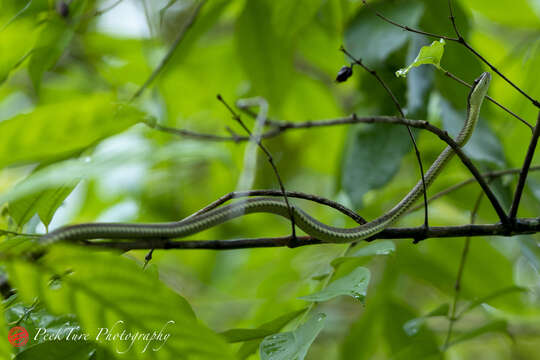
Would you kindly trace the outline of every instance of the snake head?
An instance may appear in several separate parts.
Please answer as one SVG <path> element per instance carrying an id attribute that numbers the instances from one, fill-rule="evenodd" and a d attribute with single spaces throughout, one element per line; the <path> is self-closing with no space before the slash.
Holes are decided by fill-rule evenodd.
<path id="1" fill-rule="evenodd" d="M 487 94 L 487 93 L 491 79 L 491 74 L 488 72 L 484 72 L 476 79 L 475 79 L 473 84 L 472 89 L 469 95 L 469 106 L 480 107 L 484 98 Z"/>

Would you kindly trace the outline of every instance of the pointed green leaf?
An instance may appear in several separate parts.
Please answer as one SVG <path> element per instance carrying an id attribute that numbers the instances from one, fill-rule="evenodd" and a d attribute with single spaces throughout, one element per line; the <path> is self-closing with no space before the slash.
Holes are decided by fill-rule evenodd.
<path id="1" fill-rule="evenodd" d="M 23 197 L 14 202 L 9 203 L 9 213 L 19 226 L 23 225 L 31 219 L 36 212 L 37 212 L 45 227 L 48 227 L 56 211 L 67 197 L 73 190 L 78 182 L 77 180 L 71 183 L 61 187 L 48 189 L 40 192 Z"/>
<path id="2" fill-rule="evenodd" d="M 382 240 L 366 245 L 367 246 L 362 246 L 357 249 L 353 249 L 347 256 L 335 258 L 330 264 L 335 268 L 347 261 L 353 261 L 363 257 L 368 257 L 378 255 L 388 255 L 394 252 L 396 248 L 394 243 L 390 240 Z"/>
<path id="3" fill-rule="evenodd" d="M 294 75 L 291 42 L 284 39 L 278 35 L 278 31 L 272 23 L 269 15 L 272 10 L 273 2 L 266 0 L 247 1 L 244 8 L 237 20 L 235 31 L 239 57 L 245 70 L 246 77 L 250 80 L 253 87 L 253 93 L 264 97 L 273 105 L 282 103 L 289 88 Z"/>
<path id="4" fill-rule="evenodd" d="M 296 311 L 294 311 L 279 317 L 269 322 L 263 324 L 257 329 L 263 329 L 270 332 L 274 334 L 280 331 L 288 324 L 293 320 L 305 312 L 308 308 L 304 308 Z M 246 341 L 238 351 L 237 355 L 239 359 L 244 359 L 255 352 L 259 348 L 262 338 Z"/>
<path id="5" fill-rule="evenodd" d="M 440 62 L 444 53 L 444 48 L 445 42 L 443 38 L 438 41 L 434 41 L 431 45 L 422 47 L 419 53 L 415 59 L 408 67 L 400 69 L 396 71 L 396 77 L 406 77 L 408 73 L 413 67 L 417 67 L 424 64 L 431 64 L 440 70 Z"/>
<path id="6" fill-rule="evenodd" d="M 78 341 L 48 341 L 30 347 L 18 354 L 14 360 L 31 360 L 35 359 L 46 360 L 70 359 L 79 360 L 89 360 L 91 359 L 96 347 L 92 342 Z"/>
<path id="7" fill-rule="evenodd" d="M 10 281 L 25 302 L 30 302 L 37 297 L 52 314 L 74 313 L 85 331 L 99 344 L 113 351 L 129 351 L 130 358 L 147 360 L 150 350 L 154 359 L 183 358 L 187 352 L 195 359 L 232 359 L 230 350 L 223 340 L 196 319 L 190 306 L 185 299 L 164 285 L 160 280 L 145 272 L 131 260 L 113 253 L 95 252 L 90 250 L 64 246 L 52 247 L 39 262 L 12 261 L 7 264 Z M 134 342 L 132 347 L 125 341 L 106 341 L 103 329 L 113 329 L 113 327 L 128 332 L 150 333 L 162 331 L 163 335 L 169 334 L 167 340 Z"/>
<path id="8" fill-rule="evenodd" d="M 497 332 L 508 333 L 508 323 L 504 320 L 496 320 L 474 329 L 466 332 L 458 337 L 449 344 L 450 347 L 459 343 L 473 339 L 487 333 Z"/>
<path id="9" fill-rule="evenodd" d="M 5 304 L 2 302 L 0 302 L 0 339 L 0 358 L 5 359 L 10 359 L 12 352 L 13 348 L 6 340 L 8 336 L 8 330 L 4 314 L 5 308 L 4 309 Z M 4 276 L 0 274 L 0 280 Z M 0 296 L 0 301 L 2 298 Z"/>
<path id="10" fill-rule="evenodd" d="M 267 337 L 261 342 L 260 349 L 261 360 L 303 360 L 306 355 L 309 348 L 317 336 L 324 327 L 326 315 L 321 313 L 312 317 L 305 323 L 299 327 L 294 331 L 290 332 L 281 333 Z"/>
<path id="11" fill-rule="evenodd" d="M 482 304 L 486 303 L 501 296 L 517 292 L 527 292 L 527 288 L 516 286 L 508 286 L 510 287 L 503 288 L 469 303 L 466 307 L 460 314 L 460 316 Z"/>
<path id="12" fill-rule="evenodd" d="M 403 326 L 403 328 L 407 334 L 407 335 L 412 336 L 418 333 L 419 329 L 425 322 L 429 317 L 442 316 L 447 316 L 449 312 L 449 304 L 442 304 L 432 311 L 425 315 L 420 317 L 414 318 L 406 322 Z"/>
<path id="13" fill-rule="evenodd" d="M 333 281 L 321 291 L 299 298 L 301 299 L 316 302 L 325 301 L 341 295 L 347 295 L 359 300 L 364 301 L 369 283 L 370 279 L 370 270 L 364 267 L 359 267 L 346 275 Z"/>
<path id="14" fill-rule="evenodd" d="M 69 20 L 63 18 L 55 12 L 51 14 L 49 20 L 45 23 L 36 39 L 36 43 L 30 56 L 28 67 L 29 74 L 37 93 L 40 89 L 43 74 L 54 66 L 72 40 L 77 26 L 82 17 L 81 14 L 84 10 L 86 6 L 86 0 L 74 2 L 69 5 Z"/>
<path id="15" fill-rule="evenodd" d="M 21 114 L 0 123 L 0 168 L 8 165 L 35 162 L 63 157 L 85 148 L 102 139 L 122 131 L 142 120 L 142 114 L 133 107 L 117 105 L 110 95 L 102 93 L 80 96 L 69 100 L 37 107 L 34 111 L 26 114 Z"/>

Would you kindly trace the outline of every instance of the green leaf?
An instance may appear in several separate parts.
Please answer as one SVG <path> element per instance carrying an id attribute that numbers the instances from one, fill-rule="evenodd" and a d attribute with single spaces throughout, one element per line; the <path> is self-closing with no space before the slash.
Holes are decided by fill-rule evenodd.
<path id="1" fill-rule="evenodd" d="M 491 21 L 509 26 L 527 28 L 540 26 L 540 7 L 537 1 L 519 0 L 512 1 L 511 6 L 509 6 L 509 3 L 486 0 L 477 0 L 473 1 L 459 0 L 471 10 L 477 12 Z"/>
<path id="2" fill-rule="evenodd" d="M 464 333 L 451 342 L 450 341 L 449 347 L 455 345 L 459 343 L 473 339 L 487 333 L 500 332 L 508 334 L 508 323 L 504 320 L 495 320 L 484 325 Z"/>
<path id="3" fill-rule="evenodd" d="M 258 1 L 247 1 L 243 10 L 238 19 L 235 27 L 238 53 L 246 74 L 253 87 L 252 94 L 264 96 L 272 105 L 279 105 L 284 101 L 293 76 L 291 43 L 280 37 L 271 22 L 270 14 L 272 10 L 269 1 L 265 0 Z"/>
<path id="4" fill-rule="evenodd" d="M 324 25 L 324 29 L 332 35 L 338 34 L 341 39 L 343 31 L 348 19 L 348 15 L 351 13 L 349 9 L 351 5 L 348 0 L 329 0 L 324 2 L 320 11 L 318 15 L 318 20 Z"/>
<path id="5" fill-rule="evenodd" d="M 407 104 L 405 111 L 406 116 L 417 119 L 425 119 L 427 116 L 427 110 L 429 102 L 429 96 L 433 87 L 434 69 L 429 67 L 421 67 L 407 75 L 407 88 L 406 92 Z M 421 46 L 427 43 L 427 41 L 421 37 L 412 37 L 407 54 L 406 61 L 408 62 L 412 62 L 420 50 Z"/>
<path id="6" fill-rule="evenodd" d="M 288 313 L 277 318 L 269 322 L 263 324 L 255 330 L 261 330 L 270 332 L 270 334 L 274 334 L 282 330 L 289 323 L 307 310 L 307 307 L 299 310 Z M 238 351 L 237 355 L 240 359 L 244 359 L 255 352 L 259 348 L 262 338 L 246 341 Z M 248 335 L 246 332 L 246 335 L 250 336 L 252 335 Z"/>
<path id="7" fill-rule="evenodd" d="M 380 255 L 387 255 L 391 254 L 396 251 L 395 244 L 390 240 L 380 240 L 365 246 L 361 246 L 357 249 L 353 249 L 347 256 L 335 258 L 330 264 L 335 268 L 344 262 L 358 260 L 359 258 Z"/>
<path id="8" fill-rule="evenodd" d="M 150 350 L 154 359 L 183 358 L 187 352 L 195 359 L 228 359 L 232 357 L 230 350 L 223 340 L 196 319 L 190 306 L 185 299 L 167 287 L 154 276 L 145 272 L 131 260 L 113 253 L 95 252 L 90 250 L 64 246 L 51 247 L 47 254 L 37 262 L 30 263 L 20 260 L 15 260 L 7 264 L 10 281 L 16 287 L 21 298 L 28 303 L 37 297 L 52 314 L 74 313 L 85 331 L 93 340 L 112 351 L 129 351 L 130 358 L 147 360 Z M 125 341 L 106 341 L 104 333 L 99 330 L 105 328 L 112 332 L 114 325 L 120 333 L 124 330 L 128 333 L 149 333 L 162 331 L 163 336 L 170 334 L 166 341 L 135 342 L 131 348 Z"/>
<path id="9" fill-rule="evenodd" d="M 48 160 L 67 156 L 91 145 L 102 139 L 122 131 L 140 121 L 142 114 L 133 107 L 117 105 L 109 95 L 102 93 L 82 96 L 70 100 L 38 107 L 30 113 L 16 116 L 0 123 L 0 168 L 10 165 Z"/>
<path id="10" fill-rule="evenodd" d="M 290 38 L 294 37 L 310 23 L 321 5 L 322 0 L 299 0 L 295 1 L 283 0 L 278 0 L 273 2 L 272 7 L 272 13 L 273 27 L 275 28 L 278 35 L 283 38 Z"/>
<path id="11" fill-rule="evenodd" d="M 10 359 L 12 353 L 13 347 L 5 340 L 8 336 L 8 328 L 6 323 L 6 319 L 4 315 L 5 311 L 4 303 L 0 302 L 0 339 L 2 339 L 0 342 L 0 358 L 5 359 Z M 0 274 L 0 278 L 3 278 L 3 275 Z M 0 300 L 3 298 L 0 296 Z"/>
<path id="12" fill-rule="evenodd" d="M 374 66 L 382 62 L 393 52 L 402 47 L 409 38 L 410 34 L 403 30 L 389 24 L 375 16 L 373 10 L 378 11 L 394 21 L 401 24 L 413 27 L 417 25 L 423 11 L 423 4 L 417 1 L 406 1 L 408 2 L 390 3 L 376 3 L 372 4 L 368 7 L 363 7 L 356 17 L 352 21 L 345 33 L 345 40 L 346 48 L 357 58 L 361 58 L 368 66 Z"/>
<path id="13" fill-rule="evenodd" d="M 31 23 L 24 21 L 18 21 L 10 26 L 0 33 L 1 38 L 0 45 L 0 52 L 3 56 L 0 56 L 0 85 L 7 79 L 9 74 L 20 65 L 31 54 L 32 40 L 35 36 L 36 31 L 32 28 Z"/>
<path id="14" fill-rule="evenodd" d="M 422 47 L 419 53 L 415 59 L 410 65 L 405 68 L 400 69 L 396 71 L 396 77 L 406 77 L 408 73 L 413 67 L 417 67 L 424 64 L 431 64 L 440 70 L 440 62 L 444 53 L 444 48 L 445 42 L 443 38 L 438 41 L 433 41 L 431 45 Z"/>
<path id="15" fill-rule="evenodd" d="M 355 208 L 361 208 L 363 195 L 370 190 L 384 187 L 394 176 L 399 169 L 403 156 L 411 150 L 411 145 L 406 128 L 389 124 L 378 124 L 358 127 L 351 131 L 351 135 L 346 146 L 341 171 L 341 182 L 344 190 L 350 198 Z"/>
<path id="16" fill-rule="evenodd" d="M 227 342 L 232 343 L 248 341 L 257 339 L 261 339 L 272 334 L 276 332 L 270 330 L 259 328 L 255 329 L 230 329 L 219 334 L 224 337 Z"/>
<path id="17" fill-rule="evenodd" d="M 536 271 L 540 273 L 540 246 L 535 238 L 530 236 L 518 236 L 518 240 L 520 244 L 520 248 L 522 253 L 533 266 L 536 270 Z"/>
<path id="18" fill-rule="evenodd" d="M 391 355 L 384 357 L 398 360 L 425 359 L 440 359 L 440 351 L 437 342 L 435 333 L 426 326 L 421 326 L 415 334 L 406 334 L 405 325 L 408 319 L 417 315 L 414 311 L 407 306 L 403 301 L 391 298 L 389 299 L 384 299 L 382 334 L 388 344 Z"/>
<path id="19" fill-rule="evenodd" d="M 307 309 L 302 309 L 282 316 L 270 322 L 264 324 L 257 328 L 253 329 L 230 329 L 219 334 L 224 337 L 226 341 L 231 343 L 238 342 L 248 341 L 256 339 L 261 339 L 269 335 L 273 334 L 277 332 L 283 327 L 295 318 L 304 312 Z"/>
<path id="20" fill-rule="evenodd" d="M 428 284 L 448 295 L 453 296 L 456 268 L 460 261 L 463 248 L 464 239 L 442 239 L 436 242 L 424 242 L 416 247 L 404 246 L 398 246 L 398 256 L 393 257 L 401 273 L 410 276 L 412 280 L 420 281 L 424 284 Z M 463 299 L 474 299 L 491 293 L 496 289 L 514 286 L 513 271 L 513 265 L 511 261 L 497 250 L 485 239 L 478 238 L 470 243 L 468 259 L 461 283 L 461 295 Z M 510 312 L 519 312 L 524 310 L 522 299 L 514 293 L 507 296 L 491 299 L 487 303 L 492 306 Z"/>
<path id="21" fill-rule="evenodd" d="M 28 69 L 30 77 L 37 92 L 39 92 L 42 77 L 44 72 L 52 68 L 56 63 L 72 39 L 74 34 L 74 28 L 69 26 L 64 20 L 56 16 L 45 24 L 36 40 L 37 43 L 33 50 L 29 60 Z"/>
<path id="22" fill-rule="evenodd" d="M 36 43 L 30 56 L 28 67 L 29 74 L 37 93 L 39 93 L 43 74 L 54 66 L 72 40 L 78 23 L 82 17 L 81 13 L 85 10 L 87 0 L 75 2 L 69 6 L 70 17 L 70 21 L 68 21 L 55 12 L 52 15 L 49 20 L 45 23 L 36 39 Z"/>
<path id="23" fill-rule="evenodd" d="M 67 197 L 73 190 L 79 181 L 77 179 L 69 184 L 57 188 L 53 188 L 29 195 L 9 203 L 9 212 L 11 216 L 15 221 L 21 227 L 33 217 L 36 212 L 47 229 L 56 211 Z"/>
<path id="24" fill-rule="evenodd" d="M 369 283 L 370 279 L 370 270 L 364 267 L 358 267 L 348 274 L 340 278 L 333 281 L 321 291 L 305 296 L 299 298 L 308 301 L 319 302 L 328 300 L 338 296 L 345 295 L 350 296 L 361 301 L 364 301 Z"/>
<path id="25" fill-rule="evenodd" d="M 354 247 L 349 256 L 357 257 L 361 257 L 379 255 L 388 255 L 394 253 L 396 249 L 394 242 L 390 240 L 381 240 L 356 249 Z"/>
<path id="26" fill-rule="evenodd" d="M 96 345 L 90 342 L 80 341 L 50 341 L 48 342 L 44 342 L 30 347 L 17 355 L 14 360 L 32 360 L 36 359 L 45 360 L 71 359 L 76 360 L 87 360 L 92 359 L 92 355 L 95 351 Z"/>
<path id="27" fill-rule="evenodd" d="M 527 288 L 516 286 L 511 286 L 495 291 L 492 293 L 473 301 L 466 306 L 459 315 L 461 317 L 465 313 L 475 308 L 480 305 L 488 302 L 499 297 L 516 292 L 527 292 Z"/>
<path id="28" fill-rule="evenodd" d="M 449 312 L 449 304 L 442 304 L 432 311 L 425 315 L 420 317 L 414 318 L 406 322 L 403 326 L 403 328 L 407 334 L 407 335 L 412 336 L 418 333 L 421 327 L 429 317 L 443 316 L 447 316 Z"/>
<path id="29" fill-rule="evenodd" d="M 326 315 L 321 313 L 313 316 L 305 323 L 299 327 L 295 331 L 289 332 L 281 333 L 267 337 L 261 342 L 260 351 L 261 360 L 303 360 L 306 355 L 309 348 L 319 333 L 324 328 Z"/>
<path id="30" fill-rule="evenodd" d="M 172 161 L 185 166 L 183 174 L 188 175 L 189 166 L 202 160 L 217 159 L 227 162 L 227 155 L 222 146 L 197 143 L 197 142 L 184 141 L 182 142 L 172 142 L 167 145 L 156 147 L 138 146 L 127 151 L 123 150 L 101 152 L 89 157 L 73 159 L 55 163 L 36 171 L 17 186 L 0 195 L 0 204 L 14 201 L 23 197 L 29 195 L 52 188 L 61 187 L 81 179 L 96 179 L 112 171 L 117 171 L 125 166 L 136 164 L 146 163 L 149 167 L 163 162 Z"/>

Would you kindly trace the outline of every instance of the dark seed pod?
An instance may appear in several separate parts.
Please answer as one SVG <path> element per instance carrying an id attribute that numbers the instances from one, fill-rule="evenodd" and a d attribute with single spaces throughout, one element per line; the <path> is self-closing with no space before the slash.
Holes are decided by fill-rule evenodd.
<path id="1" fill-rule="evenodd" d="M 56 10 L 59 15 L 64 18 L 67 18 L 69 15 L 69 5 L 64 1 L 58 1 L 56 4 Z"/>
<path id="2" fill-rule="evenodd" d="M 352 67 L 350 66 L 343 66 L 339 71 L 336 78 L 336 82 L 340 82 L 338 83 L 344 82 L 353 74 Z"/>

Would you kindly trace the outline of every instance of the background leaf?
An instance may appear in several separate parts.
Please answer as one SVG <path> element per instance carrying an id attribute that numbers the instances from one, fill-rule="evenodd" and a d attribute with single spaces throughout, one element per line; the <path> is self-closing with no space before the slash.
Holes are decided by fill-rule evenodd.
<path id="1" fill-rule="evenodd" d="M 301 297 L 304 300 L 317 302 L 326 301 L 340 295 L 348 295 L 358 300 L 363 301 L 366 295 L 371 275 L 369 269 L 362 267 L 358 267 L 348 274 L 340 278 L 334 280 L 321 291 Z"/>
<path id="2" fill-rule="evenodd" d="M 0 168 L 8 165 L 26 163 L 61 158 L 83 149 L 106 137 L 110 136 L 124 130 L 140 121 L 141 113 L 130 107 L 120 107 L 113 103 L 113 99 L 108 94 L 98 93 L 89 96 L 83 96 L 70 100 L 42 106 L 28 114 L 22 114 L 0 123 Z"/>
<path id="3" fill-rule="evenodd" d="M 289 332 L 281 333 L 267 337 L 263 340 L 260 346 L 260 352 L 261 360 L 303 360 L 305 357 L 310 346 L 324 326 L 326 316 L 323 314 L 319 314 L 312 317 L 293 332 Z"/>
<path id="4" fill-rule="evenodd" d="M 230 352 L 221 339 L 202 324 L 198 322 L 186 300 L 166 287 L 156 278 L 145 273 L 130 260 L 108 253 L 99 253 L 74 248 L 54 247 L 39 264 L 31 264 L 21 261 L 11 262 L 9 271 L 10 279 L 17 288 L 22 299 L 29 303 L 37 295 L 50 311 L 54 313 L 74 312 L 81 324 L 82 328 L 92 336 L 96 336 L 100 328 L 112 328 L 117 321 L 122 321 L 126 331 L 146 333 L 162 329 L 168 322 L 172 321 L 166 329 L 171 335 L 161 350 L 153 353 L 156 358 L 182 357 L 188 349 L 194 358 L 201 359 L 230 358 Z M 130 358 L 146 358 L 147 354 L 143 351 L 145 343 L 135 343 L 129 353 Z M 108 347 L 113 351 L 127 349 L 126 344 L 118 341 L 112 342 L 105 342 L 101 344 Z M 34 278 L 35 282 L 25 282 L 29 278 Z M 57 279 L 50 282 L 54 275 Z M 160 344 L 153 343 L 154 348 Z"/>
<path id="5" fill-rule="evenodd" d="M 344 190 L 350 198 L 355 208 L 361 208 L 364 194 L 371 190 L 380 188 L 389 182 L 398 171 L 403 155 L 410 150 L 411 145 L 406 128 L 383 124 L 379 124 L 356 128 L 351 134 L 344 156 L 342 166 L 342 185 Z"/>

